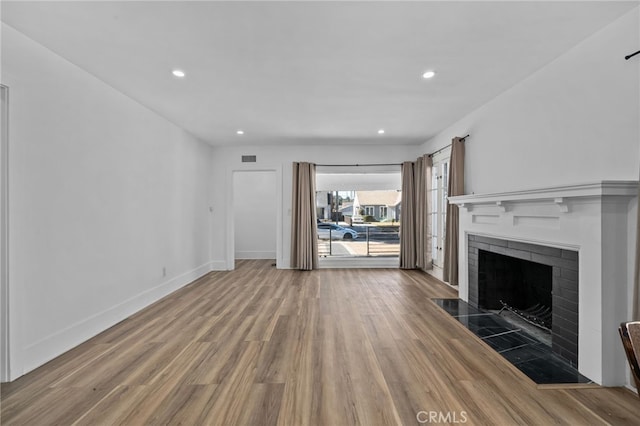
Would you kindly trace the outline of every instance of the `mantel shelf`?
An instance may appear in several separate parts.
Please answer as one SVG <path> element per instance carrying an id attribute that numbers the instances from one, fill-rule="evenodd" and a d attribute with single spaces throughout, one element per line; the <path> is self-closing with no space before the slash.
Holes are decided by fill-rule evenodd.
<path id="1" fill-rule="evenodd" d="M 473 194 L 457 196 L 448 198 L 450 204 L 455 204 L 461 207 L 477 204 L 494 204 L 504 209 L 504 202 L 520 202 L 549 200 L 564 208 L 568 199 L 582 197 L 580 198 L 611 196 L 633 197 L 638 195 L 638 181 L 600 181 L 589 183 L 558 186 L 500 193 L 478 194 Z"/>

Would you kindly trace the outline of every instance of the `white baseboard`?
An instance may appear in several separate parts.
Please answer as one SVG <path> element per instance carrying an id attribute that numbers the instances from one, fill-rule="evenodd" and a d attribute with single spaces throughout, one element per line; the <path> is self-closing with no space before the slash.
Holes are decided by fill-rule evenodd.
<path id="1" fill-rule="evenodd" d="M 236 251 L 235 254 L 235 259 L 276 259 L 276 251 Z"/>
<path id="2" fill-rule="evenodd" d="M 319 258 L 319 268 L 323 269 L 328 268 L 399 268 L 399 258 L 373 257 L 346 257 L 342 258 L 338 257 L 327 258 Z"/>
<path id="3" fill-rule="evenodd" d="M 25 347 L 22 352 L 22 366 L 21 371 L 12 371 L 10 380 L 14 380 L 24 374 L 38 367 L 109 328 L 144 308 L 175 291 L 203 276 L 211 271 L 211 264 L 207 263 L 192 270 L 175 277 L 103 311 L 75 323 L 40 340 Z"/>
<path id="4" fill-rule="evenodd" d="M 433 265 L 431 269 L 424 271 L 427 273 L 433 276 L 441 281 L 443 280 L 443 272 L 442 268 L 437 266 Z"/>

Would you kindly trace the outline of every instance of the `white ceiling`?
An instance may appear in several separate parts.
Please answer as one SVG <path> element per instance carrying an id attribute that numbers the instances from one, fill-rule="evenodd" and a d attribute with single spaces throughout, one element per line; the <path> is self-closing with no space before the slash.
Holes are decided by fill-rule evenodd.
<path id="1" fill-rule="evenodd" d="M 390 2 L 244 2 L 198 1 L 16 2 L 2 1 L 2 21 L 143 104 L 212 145 L 255 144 L 419 144 L 520 81 L 638 4 L 633 2 L 512 2 L 458 1 Z M 432 80 L 423 80 L 420 75 L 429 68 L 438 72 Z M 183 69 L 187 75 L 181 81 L 170 74 L 173 68 Z M 243 136 L 236 135 L 237 128 L 246 131 Z M 379 128 L 385 128 L 385 135 L 376 134 Z"/>

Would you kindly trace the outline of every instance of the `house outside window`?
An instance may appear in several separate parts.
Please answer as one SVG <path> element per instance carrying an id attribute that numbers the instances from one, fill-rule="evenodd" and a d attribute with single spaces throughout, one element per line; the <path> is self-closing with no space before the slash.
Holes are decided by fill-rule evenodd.
<path id="1" fill-rule="evenodd" d="M 396 222 L 400 220 L 401 198 L 401 192 L 396 190 L 367 190 L 363 191 L 356 191 L 354 205 L 358 206 L 363 215 L 372 218 L 374 222 L 383 221 L 389 221 Z"/>

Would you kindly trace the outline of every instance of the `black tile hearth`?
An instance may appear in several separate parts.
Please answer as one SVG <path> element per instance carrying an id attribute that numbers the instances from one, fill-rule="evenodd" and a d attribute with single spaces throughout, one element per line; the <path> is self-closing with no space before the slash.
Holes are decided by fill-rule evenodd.
<path id="1" fill-rule="evenodd" d="M 545 345 L 530 334 L 509 322 L 496 313 L 476 308 L 459 299 L 432 299 L 435 303 L 456 319 L 537 384 L 572 384 L 593 383 L 588 378 L 580 374 L 574 366 L 554 353 L 550 346 Z"/>
<path id="2" fill-rule="evenodd" d="M 519 329 L 507 332 L 499 333 L 495 335 L 483 338 L 483 340 L 495 350 L 500 353 L 506 352 L 536 345 L 540 343 L 524 334 Z"/>

